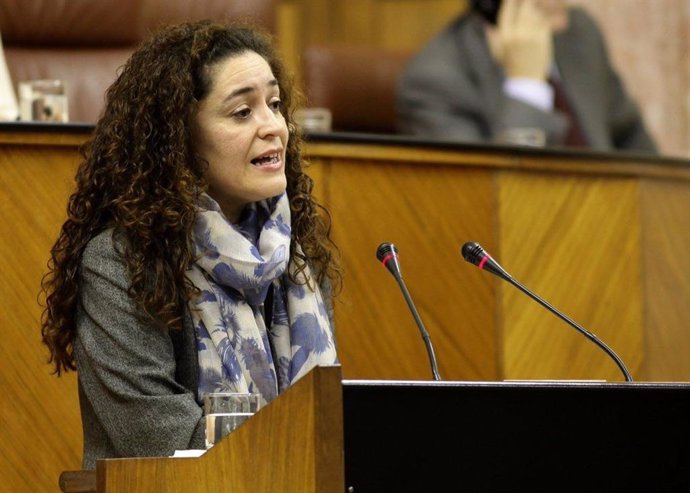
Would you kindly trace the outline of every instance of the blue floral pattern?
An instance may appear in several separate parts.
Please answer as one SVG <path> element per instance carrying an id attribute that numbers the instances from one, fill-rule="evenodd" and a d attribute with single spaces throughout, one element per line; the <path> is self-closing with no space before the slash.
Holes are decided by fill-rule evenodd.
<path id="1" fill-rule="evenodd" d="M 314 282 L 309 283 L 315 290 L 292 282 L 289 277 L 289 256 L 291 235 L 289 202 L 286 194 L 250 205 L 238 225 L 231 224 L 211 197 L 205 194 L 201 198 L 194 230 L 195 262 L 187 273 L 189 279 L 200 290 L 200 294 L 189 302 L 196 333 L 200 373 L 198 398 L 201 403 L 204 393 L 223 391 L 260 393 L 262 404 L 269 402 L 315 366 L 338 363 L 333 333 L 320 291 Z M 270 322 L 264 320 L 262 306 L 271 285 L 273 290 Z M 302 274 L 312 277 L 308 267 Z"/>

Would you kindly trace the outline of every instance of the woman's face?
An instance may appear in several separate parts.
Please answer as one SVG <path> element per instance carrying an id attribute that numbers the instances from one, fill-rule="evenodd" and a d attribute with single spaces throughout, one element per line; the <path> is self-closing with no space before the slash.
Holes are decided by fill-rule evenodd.
<path id="1" fill-rule="evenodd" d="M 248 51 L 221 61 L 209 68 L 211 84 L 209 94 L 200 102 L 193 118 L 192 130 L 194 150 L 208 162 L 207 179 L 209 186 L 208 194 L 217 201 L 230 222 L 237 222 L 244 205 L 279 195 L 286 190 L 285 162 L 288 133 L 287 125 L 282 113 L 279 86 L 267 62 L 255 52 Z"/>

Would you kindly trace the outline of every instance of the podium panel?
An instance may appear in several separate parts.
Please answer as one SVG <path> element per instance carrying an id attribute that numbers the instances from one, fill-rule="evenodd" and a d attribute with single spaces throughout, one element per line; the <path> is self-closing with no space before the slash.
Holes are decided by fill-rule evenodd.
<path id="1" fill-rule="evenodd" d="M 223 439 L 199 458 L 130 458 L 97 460 L 97 493 L 212 493 L 219 492 L 246 493 L 263 492 L 304 493 L 342 492 L 343 479 L 341 375 L 340 366 L 316 368 L 305 376 Z"/>
<path id="2" fill-rule="evenodd" d="M 690 386 L 670 384 L 550 383 L 500 383 L 343 381 L 345 466 L 346 490 L 356 493 L 380 492 L 599 491 L 690 491 Z"/>
<path id="3" fill-rule="evenodd" d="M 574 382 L 501 382 L 341 381 L 339 367 L 322 367 L 314 370 L 199 459 L 140 458 L 98 460 L 96 493 L 165 491 L 190 493 L 275 491 L 328 493 L 447 492 L 690 491 L 690 419 L 690 384 L 665 384 Z"/>

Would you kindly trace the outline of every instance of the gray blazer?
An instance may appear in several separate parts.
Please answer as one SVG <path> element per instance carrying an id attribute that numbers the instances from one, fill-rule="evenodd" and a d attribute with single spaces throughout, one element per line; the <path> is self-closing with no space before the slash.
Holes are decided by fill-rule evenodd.
<path id="1" fill-rule="evenodd" d="M 472 142 L 491 141 L 504 129 L 519 127 L 537 127 L 545 130 L 548 145 L 558 145 L 564 141 L 567 120 L 559 111 L 545 112 L 530 105 L 507 97 L 502 88 L 505 77 L 502 68 L 493 60 L 485 35 L 482 19 L 474 11 L 460 17 L 436 37 L 409 63 L 399 81 L 397 98 L 398 124 L 400 132 L 435 139 Z M 610 64 L 604 40 L 594 21 L 583 10 L 570 9 L 568 29 L 554 37 L 555 61 L 565 90 L 591 148 L 605 151 L 619 149 L 655 152 L 655 145 L 647 132 L 637 107 L 627 94 L 620 79 Z"/>
<path id="2" fill-rule="evenodd" d="M 150 456 L 168 456 L 178 449 L 200 449 L 205 448 L 203 410 L 196 401 L 198 369 L 195 335 L 190 317 L 186 318 L 183 331 L 165 331 L 143 325 L 136 317 L 134 304 L 128 295 L 129 277 L 124 263 L 114 246 L 111 229 L 93 238 L 84 252 L 81 269 L 80 301 L 76 316 L 77 331 L 74 343 L 74 354 L 78 367 L 78 385 L 84 440 L 83 465 L 84 469 L 94 469 L 98 458 Z"/>
<path id="3" fill-rule="evenodd" d="M 84 440 L 83 469 L 95 469 L 96 459 L 119 457 L 168 456 L 181 449 L 201 449 L 205 448 L 203 410 L 197 401 L 198 383 L 198 361 L 195 330 L 187 313 L 183 330 L 164 331 L 144 325 L 137 319 L 134 304 L 128 295 L 129 275 L 112 237 L 112 230 L 107 230 L 91 240 L 84 252 L 81 268 L 80 300 L 76 316 L 77 331 L 74 343 L 74 353 L 78 368 L 78 385 Z M 323 283 L 321 289 L 331 323 L 333 316 L 329 283 Z"/>

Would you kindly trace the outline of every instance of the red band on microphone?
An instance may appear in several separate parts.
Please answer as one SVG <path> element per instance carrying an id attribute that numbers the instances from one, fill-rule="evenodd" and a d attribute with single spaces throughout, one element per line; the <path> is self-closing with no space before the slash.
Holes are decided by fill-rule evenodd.
<path id="1" fill-rule="evenodd" d="M 389 260 L 394 258 L 394 255 L 392 254 L 388 254 L 380 261 L 384 264 L 383 265 L 387 267 L 387 263 Z"/>
<path id="2" fill-rule="evenodd" d="M 482 270 L 485 264 L 488 260 L 489 256 L 488 255 L 484 255 L 481 260 L 477 267 Z"/>

